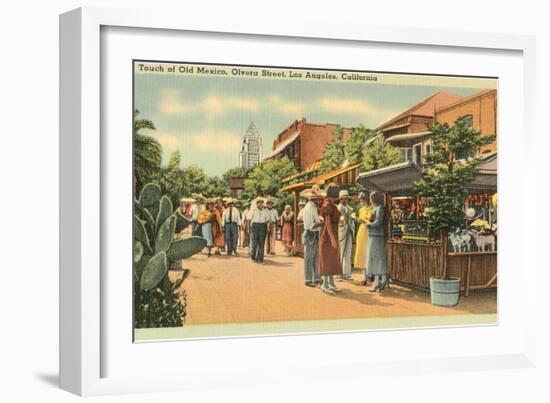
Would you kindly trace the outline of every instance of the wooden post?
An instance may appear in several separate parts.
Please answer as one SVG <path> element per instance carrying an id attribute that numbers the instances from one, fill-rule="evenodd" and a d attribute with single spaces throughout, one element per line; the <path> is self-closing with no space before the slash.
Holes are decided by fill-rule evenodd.
<path id="1" fill-rule="evenodd" d="M 469 296 L 470 282 L 471 271 L 472 259 L 472 255 L 469 255 L 468 257 L 467 268 L 466 280 L 465 291 L 465 297 Z"/>
<path id="2" fill-rule="evenodd" d="M 447 242 L 448 244 L 447 238 L 447 234 L 446 230 L 441 230 L 440 236 L 441 244 L 441 253 L 442 277 L 443 279 L 447 279 Z"/>
<path id="3" fill-rule="evenodd" d="M 299 203 L 296 190 L 295 189 L 292 193 L 293 199 L 293 207 L 294 211 L 293 220 L 293 234 L 292 251 L 292 255 L 296 255 L 295 254 L 297 243 L 297 223 L 298 209 Z"/>

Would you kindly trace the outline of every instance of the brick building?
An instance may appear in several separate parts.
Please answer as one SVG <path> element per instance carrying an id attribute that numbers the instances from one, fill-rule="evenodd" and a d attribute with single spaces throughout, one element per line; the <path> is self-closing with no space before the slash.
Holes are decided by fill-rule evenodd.
<path id="1" fill-rule="evenodd" d="M 338 125 L 330 123 L 322 124 L 309 123 L 304 117 L 300 120 L 296 120 L 289 126 L 277 135 L 273 143 L 272 152 L 267 155 L 264 159 L 279 159 L 286 155 L 301 171 L 304 171 L 322 159 L 326 144 L 334 138 L 333 133 Z M 352 130 L 351 128 L 344 128 L 343 138 L 345 142 Z"/>
<path id="2" fill-rule="evenodd" d="M 436 121 L 453 125 L 457 118 L 464 116 L 469 116 L 473 127 L 481 132 L 482 135 L 496 135 L 497 131 L 497 91 L 494 89 L 490 90 L 484 90 L 468 97 L 465 97 L 449 105 L 437 109 L 436 114 Z M 497 151 L 497 139 L 492 143 L 482 147 L 480 151 L 482 155 L 488 154 Z"/>
<path id="3" fill-rule="evenodd" d="M 400 147 L 403 160 L 421 163 L 423 153 L 429 140 L 431 134 L 428 130 L 429 125 L 433 123 L 437 108 L 438 109 L 454 103 L 462 99 L 460 96 L 447 92 L 439 91 L 396 116 L 378 127 L 374 130 L 377 134 L 382 135 L 386 141 L 395 146 Z M 431 145 L 427 145 L 428 153 Z"/>
<path id="4" fill-rule="evenodd" d="M 378 134 L 383 136 L 387 142 L 401 149 L 401 154 L 404 161 L 410 161 L 420 164 L 424 163 L 426 157 L 431 151 L 431 134 L 427 127 L 435 121 L 453 125 L 457 118 L 463 116 L 470 116 L 473 127 L 485 135 L 495 135 L 497 130 L 496 115 L 497 106 L 496 99 L 496 90 L 484 90 L 467 97 L 461 97 L 457 95 L 445 92 L 438 92 L 415 105 L 399 115 L 375 129 Z M 497 146 L 496 141 L 480 149 L 481 155 L 496 152 Z"/>

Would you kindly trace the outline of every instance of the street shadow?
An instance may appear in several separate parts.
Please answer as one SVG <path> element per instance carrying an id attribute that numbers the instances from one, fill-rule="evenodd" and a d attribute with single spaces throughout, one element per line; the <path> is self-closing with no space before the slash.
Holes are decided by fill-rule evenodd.
<path id="1" fill-rule="evenodd" d="M 291 267 L 293 266 L 293 262 L 291 261 L 286 262 L 275 260 L 269 259 L 265 259 L 264 257 L 264 262 L 265 266 L 284 267 Z"/>
<path id="2" fill-rule="evenodd" d="M 374 298 L 374 293 L 370 294 L 358 293 L 352 290 L 348 289 L 342 289 L 342 291 L 336 294 L 335 297 L 338 298 L 357 301 L 362 304 L 373 306 L 392 306 L 395 304 L 390 303 Z"/>
<path id="3" fill-rule="evenodd" d="M 50 373 L 39 373 L 34 376 L 39 380 L 48 385 L 57 388 L 59 388 L 59 376 L 58 374 Z"/>

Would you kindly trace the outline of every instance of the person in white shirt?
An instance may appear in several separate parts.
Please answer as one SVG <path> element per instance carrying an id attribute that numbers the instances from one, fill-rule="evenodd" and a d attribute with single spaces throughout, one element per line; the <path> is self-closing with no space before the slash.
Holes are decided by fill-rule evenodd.
<path id="1" fill-rule="evenodd" d="M 240 212 L 234 205 L 235 200 L 229 197 L 226 201 L 226 207 L 222 215 L 222 223 L 224 231 L 227 251 L 227 255 L 237 256 L 238 228 L 241 222 Z"/>
<path id="2" fill-rule="evenodd" d="M 249 247 L 250 241 L 250 224 L 248 216 L 249 214 L 249 202 L 245 203 L 245 208 L 242 213 L 241 219 L 241 223 L 240 228 L 241 226 L 240 246 L 244 248 Z"/>
<path id="3" fill-rule="evenodd" d="M 249 213 L 249 217 L 251 225 L 251 244 L 250 251 L 251 259 L 257 263 L 262 264 L 264 259 L 264 248 L 267 229 L 267 225 L 269 218 L 267 211 L 264 208 L 265 199 L 262 197 L 258 197 L 253 203 L 256 207 L 251 209 Z"/>
<path id="4" fill-rule="evenodd" d="M 277 211 L 274 207 L 274 203 L 273 200 L 268 199 L 266 204 L 269 221 L 267 224 L 266 249 L 266 253 L 271 255 L 275 255 L 275 244 L 277 223 L 279 219 Z"/>
<path id="5" fill-rule="evenodd" d="M 302 242 L 304 246 L 304 268 L 305 286 L 314 287 L 321 283 L 318 267 L 318 253 L 320 229 L 323 223 L 318 213 L 318 207 L 323 199 L 323 194 L 319 187 L 315 185 L 312 189 L 308 189 L 302 192 L 301 196 L 309 200 L 301 211 L 301 217 L 303 221 L 303 226 L 304 230 L 302 236 Z"/>
<path id="6" fill-rule="evenodd" d="M 342 268 L 342 276 L 338 281 L 342 281 L 344 280 L 351 281 L 352 277 L 351 272 L 352 272 L 351 257 L 353 241 L 355 237 L 355 225 L 353 209 L 349 205 L 349 194 L 347 190 L 341 190 L 339 193 L 339 198 L 340 202 L 337 207 L 338 211 L 340 212 L 340 216 L 338 230 L 340 257 Z"/>

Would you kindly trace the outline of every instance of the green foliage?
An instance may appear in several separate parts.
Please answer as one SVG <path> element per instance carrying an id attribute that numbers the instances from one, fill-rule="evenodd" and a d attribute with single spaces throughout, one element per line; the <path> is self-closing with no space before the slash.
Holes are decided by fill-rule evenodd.
<path id="1" fill-rule="evenodd" d="M 247 175 L 249 171 L 250 170 L 244 167 L 235 167 L 227 170 L 222 174 L 223 178 L 227 183 L 229 180 L 229 178 L 234 177 L 240 177 L 245 178 Z"/>
<path id="2" fill-rule="evenodd" d="M 467 194 L 467 185 L 474 179 L 479 165 L 478 150 L 482 145 L 489 144 L 494 140 L 495 136 L 482 136 L 480 132 L 472 128 L 465 117 L 459 117 L 452 127 L 447 124 L 436 123 L 429 128 L 432 133 L 432 153 L 426 160 L 431 167 L 424 172 L 422 179 L 415 184 L 418 194 L 427 198 L 427 206 L 431 209 L 429 219 L 435 231 L 443 231 L 447 232 L 461 224 L 463 219 L 463 204 Z M 463 160 L 456 160 L 457 155 L 465 156 Z"/>
<path id="3" fill-rule="evenodd" d="M 224 197 L 229 195 L 229 190 L 228 185 L 225 180 L 217 176 L 209 177 L 206 181 L 206 185 L 203 189 L 202 194 L 207 197 Z"/>
<path id="4" fill-rule="evenodd" d="M 139 118 L 139 111 L 135 109 L 134 114 L 133 141 L 134 143 L 134 167 L 143 182 L 149 182 L 154 176 L 160 168 L 162 156 L 162 148 L 159 142 L 153 137 L 140 133 L 143 130 L 155 130 L 155 127 L 152 121 Z"/>
<path id="5" fill-rule="evenodd" d="M 395 147 L 390 144 L 386 143 L 382 137 L 380 137 L 372 142 L 367 146 L 365 148 L 363 156 L 363 171 L 369 171 L 385 167 L 401 162 L 401 156 L 399 148 Z"/>
<path id="6" fill-rule="evenodd" d="M 158 230 L 155 242 L 155 253 L 168 250 L 173 239 L 175 233 L 176 223 L 176 216 L 172 214 L 163 222 Z"/>
<path id="7" fill-rule="evenodd" d="M 350 164 L 356 164 L 362 162 L 365 149 L 365 144 L 371 135 L 372 131 L 368 129 L 361 123 L 359 126 L 353 129 L 345 145 L 345 157 Z"/>
<path id="8" fill-rule="evenodd" d="M 175 151 L 170 158 L 167 167 L 160 169 L 157 180 L 163 194 L 167 195 L 173 206 L 177 206 L 181 197 L 185 196 L 186 183 L 182 169 L 180 168 L 181 160 L 181 156 L 179 151 Z"/>
<path id="9" fill-rule="evenodd" d="M 191 237 L 174 240 L 176 228 L 184 229 L 191 223 L 178 212 L 172 212 L 173 206 L 167 195 L 161 195 L 160 185 L 150 183 L 144 186 L 140 194 L 139 199 L 134 201 L 134 279 L 135 327 L 150 327 L 181 326 L 182 315 L 185 311 L 185 307 L 181 306 L 174 294 L 174 289 L 170 283 L 167 274 L 170 267 L 181 267 L 181 260 L 191 256 L 204 248 L 206 241 L 199 237 Z"/>
<path id="10" fill-rule="evenodd" d="M 247 177 L 244 181 L 244 189 L 240 192 L 239 197 L 242 200 L 252 200 L 259 194 L 266 196 L 273 196 L 277 198 L 279 202 L 277 207 L 280 209 L 286 204 L 290 202 L 291 196 L 288 192 L 281 192 L 280 190 L 283 186 L 281 179 L 294 174 L 298 171 L 294 165 L 286 156 L 279 160 L 268 160 L 251 169 Z"/>
<path id="11" fill-rule="evenodd" d="M 161 251 L 154 255 L 146 264 L 143 270 L 140 280 L 140 290 L 149 290 L 155 287 L 163 279 L 167 272 L 168 268 L 167 256 L 165 251 Z"/>
<path id="12" fill-rule="evenodd" d="M 201 237 L 193 236 L 191 237 L 178 239 L 173 241 L 170 246 L 166 253 L 168 258 L 170 261 L 179 260 L 185 259 L 201 251 L 204 247 L 204 239 Z"/>
<path id="13" fill-rule="evenodd" d="M 161 199 L 159 204 L 160 206 L 155 225 L 155 230 L 158 231 L 161 226 L 172 213 L 173 211 L 173 205 L 169 198 L 167 196 L 163 195 Z"/>
<path id="14" fill-rule="evenodd" d="M 328 142 L 325 147 L 323 158 L 320 163 L 320 173 L 328 172 L 337 168 L 341 166 L 344 161 L 346 157 L 345 152 L 345 145 L 343 139 L 343 129 L 341 126 L 337 126 L 333 132 L 334 137 L 332 141 Z"/>

